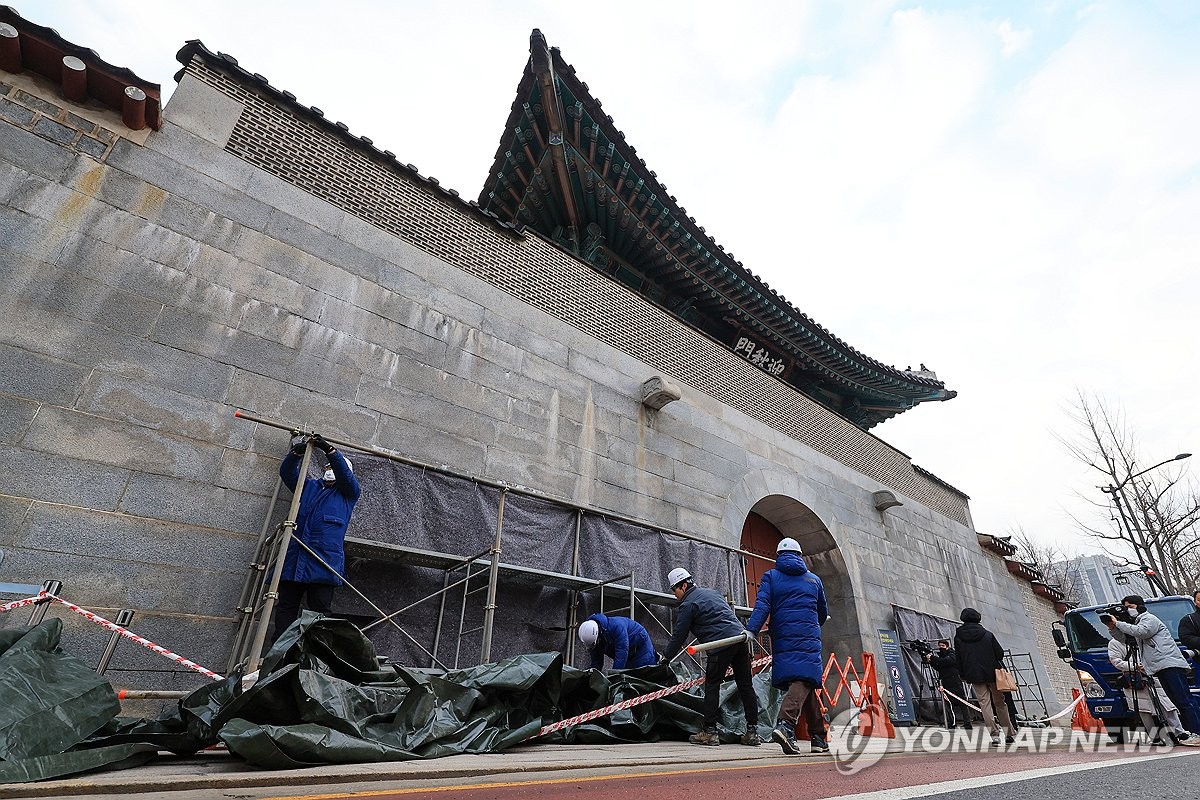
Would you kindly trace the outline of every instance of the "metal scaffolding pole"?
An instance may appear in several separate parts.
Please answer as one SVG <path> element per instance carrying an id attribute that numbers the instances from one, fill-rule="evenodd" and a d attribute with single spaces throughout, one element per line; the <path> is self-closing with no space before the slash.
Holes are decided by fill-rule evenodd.
<path id="1" fill-rule="evenodd" d="M 576 637 L 575 632 L 578 626 L 578 613 L 579 593 L 578 589 L 571 589 L 569 596 L 569 602 L 565 651 L 565 663 L 573 665 L 574 663 Z M 579 577 L 581 533 L 583 514 L 582 510 L 576 510 L 576 521 L 574 534 L 571 576 Z"/>
<path id="2" fill-rule="evenodd" d="M 283 480 L 277 475 L 255 548 L 255 553 L 249 565 L 236 608 L 239 614 L 238 628 L 226 667 L 226 674 L 232 672 L 247 644 L 247 636 L 253 622 L 253 616 L 258 603 L 256 596 L 262 582 L 263 573 L 270 559 L 265 557 L 274 539 L 274 532 L 268 539 L 268 532 Z"/>
<path id="3" fill-rule="evenodd" d="M 484 612 L 483 631 L 481 651 L 481 663 L 490 663 L 493 628 L 496 604 L 496 598 L 503 529 L 504 511 L 508 488 L 501 489 L 498 507 L 498 514 L 497 525 L 494 543 L 491 553 L 491 558 L 488 576 L 488 586 L 487 597 Z"/>
<path id="4" fill-rule="evenodd" d="M 277 597 L 288 546 L 293 536 L 312 450 L 311 440 L 306 440 L 304 450 L 299 467 L 298 478 L 287 518 L 282 526 L 283 532 L 279 548 L 276 554 L 268 590 L 263 597 L 263 602 L 257 627 L 255 631 L 247 664 L 247 672 L 253 672 L 258 670 L 272 615 Z"/>
<path id="5" fill-rule="evenodd" d="M 461 584 L 463 591 L 458 640 L 455 650 L 455 667 L 458 666 L 463 636 L 471 631 L 482 630 L 481 659 L 486 663 L 491 659 L 500 573 L 515 568 L 501 564 L 505 504 L 509 493 L 549 501 L 576 511 L 571 577 L 581 578 L 581 543 L 584 514 L 633 525 L 643 530 L 725 550 L 730 603 L 735 603 L 733 554 L 738 554 L 744 572 L 748 558 L 755 558 L 770 562 L 770 558 L 679 531 L 526 488 L 459 472 L 446 467 L 426 464 L 377 447 L 324 436 L 325 440 L 337 446 L 375 455 L 400 463 L 497 489 L 500 493 L 495 537 L 487 567 L 487 585 L 471 591 L 470 580 L 477 575 L 472 564 L 484 554 L 465 560 L 467 575 L 461 582 L 450 582 L 450 573 L 458 567 L 447 567 L 442 589 L 367 626 L 363 630 L 384 621 L 390 622 L 432 659 L 430 664 L 439 663 L 436 653 L 441 644 L 448 591 Z M 295 529 L 301 487 L 297 487 L 287 521 L 280 526 L 282 533 L 274 559 L 270 582 L 264 581 L 263 601 L 249 661 L 252 670 L 258 666 L 278 591 L 282 564 Z M 434 596 L 441 596 L 433 653 L 425 649 L 391 619 L 398 614 Z M 245 630 L 239 630 L 235 654 L 240 654 L 254 620 L 246 611 L 255 592 L 253 574 L 244 582 L 239 610 Z M 570 664 L 576 652 L 574 632 L 578 624 L 579 600 L 584 589 L 573 587 L 568 615 L 568 627 L 565 651 Z M 466 609 L 469 596 L 485 588 L 487 592 L 482 625 L 466 632 Z M 238 410 L 235 417 L 297 434 L 305 432 L 298 426 L 276 421 Z M 272 543 L 265 534 L 277 499 L 278 482 L 259 536 L 259 545 Z M 635 619 L 638 590 L 631 572 L 629 615 Z M 620 578 L 597 582 L 589 588 L 600 588 L 602 611 L 606 587 Z M 306 475 L 312 446 L 307 444 L 301 470 Z M 383 614 L 366 596 L 352 586 L 352 590 Z M 744 588 L 742 593 L 748 599 L 748 593 Z"/>

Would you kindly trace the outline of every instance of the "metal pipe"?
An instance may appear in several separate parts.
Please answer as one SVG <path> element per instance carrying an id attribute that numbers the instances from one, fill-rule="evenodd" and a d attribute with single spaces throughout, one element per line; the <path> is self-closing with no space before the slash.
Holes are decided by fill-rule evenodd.
<path id="1" fill-rule="evenodd" d="M 631 620 L 636 620 L 636 593 L 634 572 L 629 573 L 630 593 L 630 598 L 629 615 Z"/>
<path id="2" fill-rule="evenodd" d="M 378 613 L 386 616 L 370 624 L 373 625 L 386 620 L 423 652 L 428 655 L 444 669 L 445 665 L 438 661 L 435 656 L 426 649 L 413 637 L 391 618 L 400 612 L 388 615 L 377 605 L 342 575 L 343 584 L 369 605 Z M 308 545 L 304 541 L 297 538 L 295 543 L 325 569 L 336 574 L 335 570 L 326 562 Z M 366 628 L 360 628 L 360 632 L 366 630 Z"/>
<path id="3" fill-rule="evenodd" d="M 442 630 L 449 586 L 451 571 L 448 569 L 444 571 L 443 585 L 439 607 L 437 622 L 432 649 L 435 656 L 439 649 Z M 435 666 L 431 660 L 430 667 Z"/>
<path id="4" fill-rule="evenodd" d="M 250 606 L 250 601 L 257 593 L 254 588 L 261 583 L 264 548 L 268 540 L 268 533 L 282 482 L 281 477 L 277 475 L 256 544 L 254 554 L 244 580 L 237 607 L 240 616 L 238 628 L 226 667 L 226 674 L 231 673 L 241 657 L 251 623 L 254 606 Z"/>
<path id="5" fill-rule="evenodd" d="M 749 632 L 744 632 L 734 636 L 699 644 L 689 646 L 685 649 L 689 655 L 710 650 L 719 649 L 732 645 L 746 642 L 751 638 Z"/>
<path id="6" fill-rule="evenodd" d="M 121 637 L 120 633 L 114 631 L 110 636 L 109 640 L 101 656 L 96 668 L 96 672 L 101 675 L 105 673 Z M 134 616 L 134 611 L 131 609 L 121 609 L 115 617 L 114 623 L 122 627 L 128 627 Z"/>
<path id="7" fill-rule="evenodd" d="M 30 617 L 29 625 L 34 626 L 40 624 L 43 620 L 52 602 L 49 598 L 45 598 L 33 604 L 33 610 Z M 42 591 L 48 594 L 61 596 L 62 588 L 63 585 L 61 581 L 51 579 L 42 583 Z"/>
<path id="8" fill-rule="evenodd" d="M 578 605 L 580 593 L 577 589 L 571 589 L 569 595 L 569 601 L 565 653 L 566 663 L 570 665 L 574 664 L 576 634 L 575 633 L 578 623 Z M 571 573 L 573 577 L 579 577 L 581 529 L 583 513 L 577 510 L 573 549 Z"/>
<path id="9" fill-rule="evenodd" d="M 439 595 L 443 595 L 444 599 L 444 592 L 466 582 L 470 578 L 465 578 L 449 585 L 444 588 L 419 599 L 400 609 L 389 614 L 380 610 L 380 613 L 384 615 L 379 619 L 375 620 L 359 629 L 364 632 L 377 625 L 383 622 L 392 622 L 393 618 L 406 611 L 410 610 L 416 606 Z M 447 572 L 447 579 L 448 581 L 449 572 Z"/>
<path id="10" fill-rule="evenodd" d="M 267 591 L 264 595 L 264 601 L 253 639 L 247 666 L 247 672 L 253 672 L 259 669 L 261 658 L 277 596 L 288 548 L 293 536 L 312 451 L 311 438 L 306 440 L 295 487 L 287 518 L 282 525 L 283 535 L 280 542 Z"/>
<path id="11" fill-rule="evenodd" d="M 117 691 L 118 700 L 157 700 L 180 699 L 192 693 L 191 692 L 174 690 L 131 690 L 123 689 Z"/>
<path id="12" fill-rule="evenodd" d="M 553 502 L 561 506 L 605 518 L 629 524 L 645 529 L 733 552 L 774 564 L 774 559 L 744 550 L 727 546 L 710 540 L 635 518 L 619 514 L 525 487 L 512 486 L 504 482 L 492 480 L 451 469 L 445 466 L 436 466 L 405 457 L 371 445 L 365 445 L 325 436 L 327 442 L 413 466 L 516 494 Z M 297 426 L 264 418 L 242 410 L 236 410 L 235 417 L 292 432 L 303 432 Z"/>
<path id="13" fill-rule="evenodd" d="M 464 634 L 467 603 L 469 592 L 469 582 L 472 576 L 473 563 L 467 563 L 467 576 L 463 581 L 463 594 L 460 607 L 460 618 L 455 653 L 454 668 L 457 669 L 459 664 L 461 650 L 462 638 Z"/>
<path id="14" fill-rule="evenodd" d="M 483 631 L 483 639 L 481 649 L 481 663 L 490 663 L 493 628 L 496 604 L 496 598 L 501 550 L 505 504 L 508 488 L 502 488 L 499 499 L 497 527 L 489 570 L 487 599 L 484 610 Z"/>

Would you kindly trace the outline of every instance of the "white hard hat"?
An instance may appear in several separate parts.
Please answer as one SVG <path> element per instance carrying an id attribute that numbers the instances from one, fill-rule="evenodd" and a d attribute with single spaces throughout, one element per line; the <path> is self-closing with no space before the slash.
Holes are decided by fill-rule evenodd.
<path id="1" fill-rule="evenodd" d="M 777 547 L 777 552 L 783 552 L 787 551 L 802 554 L 802 550 L 799 544 L 795 539 L 788 537 L 780 540 Z"/>
<path id="2" fill-rule="evenodd" d="M 578 635 L 581 642 L 589 647 L 593 646 L 597 643 L 599 636 L 599 626 L 597 622 L 593 620 L 587 620 L 580 625 L 578 631 Z"/>
<path id="3" fill-rule="evenodd" d="M 671 570 L 668 576 L 668 583 L 669 587 L 673 588 L 680 583 L 684 581 L 691 580 L 692 577 L 690 573 L 687 569 L 681 567 Z"/>

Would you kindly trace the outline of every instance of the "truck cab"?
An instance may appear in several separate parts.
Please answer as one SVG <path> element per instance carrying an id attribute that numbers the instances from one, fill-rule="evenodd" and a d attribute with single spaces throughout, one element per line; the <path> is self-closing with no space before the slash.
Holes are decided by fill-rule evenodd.
<path id="1" fill-rule="evenodd" d="M 1094 716 L 1103 722 L 1112 736 L 1121 736 L 1120 731 L 1140 724 L 1126 702 L 1124 694 L 1116 685 L 1119 672 L 1108 660 L 1109 629 L 1099 620 L 1099 613 L 1106 605 L 1072 609 L 1065 614 L 1062 622 L 1063 630 L 1054 627 L 1053 633 L 1060 657 L 1069 662 L 1076 671 L 1089 709 Z M 1178 627 L 1181 619 L 1197 609 L 1190 598 L 1181 595 L 1146 599 L 1146 610 L 1160 619 L 1174 635 L 1178 644 Z M 1189 679 L 1193 695 L 1200 696 L 1194 670 Z"/>

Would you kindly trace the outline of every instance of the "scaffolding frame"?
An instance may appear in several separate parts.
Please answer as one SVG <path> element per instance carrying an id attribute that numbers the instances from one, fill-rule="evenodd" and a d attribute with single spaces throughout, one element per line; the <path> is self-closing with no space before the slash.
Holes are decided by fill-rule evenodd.
<path id="1" fill-rule="evenodd" d="M 750 615 L 748 588 L 741 582 L 741 605 L 737 604 L 734 561 L 737 557 L 744 576 L 747 558 L 773 563 L 773 559 L 673 529 L 515 485 L 417 461 L 377 447 L 324 435 L 324 439 L 331 444 L 499 490 L 496 530 L 491 547 L 471 557 L 346 536 L 345 553 L 373 560 L 443 570 L 443 587 L 391 613 L 384 611 L 344 577 L 343 584 L 373 608 L 380 617 L 361 627 L 363 631 L 387 622 L 430 658 L 430 667 L 449 668 L 436 657 L 442 642 L 448 593 L 453 589 L 463 588 L 453 669 L 459 667 L 464 637 L 481 632 L 479 664 L 491 661 L 497 590 L 502 577 L 509 583 L 533 583 L 570 590 L 563 650 L 567 662 L 573 664 L 581 594 L 598 590 L 602 612 L 608 590 L 628 597 L 628 605 L 621 608 L 634 617 L 639 603 L 661 625 L 651 606 L 673 609 L 677 602 L 673 595 L 636 586 L 635 574 L 600 580 L 579 574 L 582 524 L 585 514 L 625 523 L 647 531 L 686 540 L 725 551 L 728 592 L 725 598 L 740 616 Z M 252 673 L 260 666 L 288 547 L 293 541 L 327 569 L 328 565 L 301 540 L 293 536 L 316 431 L 238 410 L 237 418 L 307 437 L 297 484 L 286 519 L 272 530 L 270 522 L 278 502 L 281 480 L 277 478 L 238 601 L 238 627 L 228 661 L 227 673 L 239 668 Z M 576 512 L 571 574 L 503 563 L 504 504 L 510 493 L 545 501 Z M 396 621 L 396 617 L 436 598 L 440 599 L 432 650 L 426 648 Z M 481 626 L 467 630 L 465 626 L 468 598 L 480 591 L 486 592 Z M 472 589 L 472 580 L 485 576 L 486 582 Z M 452 581 L 454 574 L 464 569 L 465 577 Z"/>

